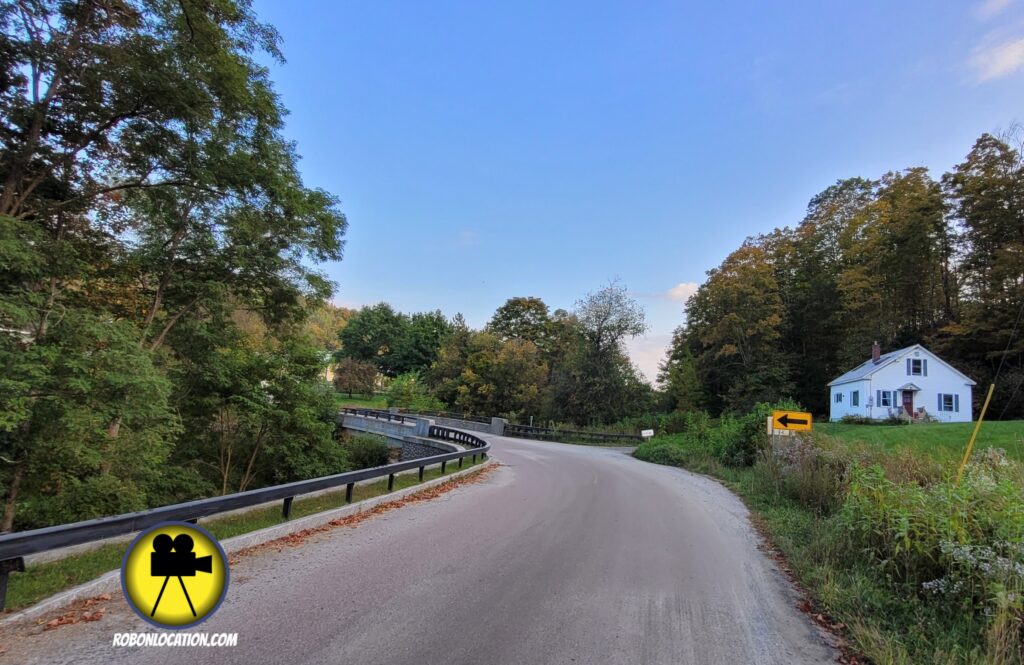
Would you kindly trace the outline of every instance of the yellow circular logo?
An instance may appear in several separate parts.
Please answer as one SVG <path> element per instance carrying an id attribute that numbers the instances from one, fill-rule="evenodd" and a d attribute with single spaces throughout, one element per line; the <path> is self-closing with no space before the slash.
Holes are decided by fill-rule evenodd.
<path id="1" fill-rule="evenodd" d="M 121 570 L 121 581 L 125 597 L 137 614 L 150 623 L 163 628 L 180 629 L 193 626 L 212 616 L 225 596 L 229 579 L 228 559 L 219 543 L 205 529 L 186 522 L 164 522 L 142 532 L 130 545 L 124 557 Z"/>

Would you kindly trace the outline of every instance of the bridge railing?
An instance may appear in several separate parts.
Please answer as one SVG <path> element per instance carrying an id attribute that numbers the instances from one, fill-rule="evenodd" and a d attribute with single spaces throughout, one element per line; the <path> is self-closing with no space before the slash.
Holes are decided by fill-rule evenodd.
<path id="1" fill-rule="evenodd" d="M 603 443 L 620 441 L 641 443 L 644 439 L 640 434 L 628 434 L 589 432 L 580 430 L 560 430 L 522 425 L 506 424 L 504 430 L 505 436 L 557 441 L 565 438 Z"/>
<path id="2" fill-rule="evenodd" d="M 419 481 L 423 481 L 425 467 L 440 464 L 443 474 L 448 462 L 456 461 L 461 468 L 465 458 L 486 459 L 491 446 L 480 437 L 434 425 L 430 430 L 431 437 L 462 444 L 466 449 L 375 467 L 210 498 L 197 500 L 130 513 L 67 524 L 0 535 L 0 611 L 4 606 L 8 573 L 24 571 L 24 556 L 134 533 L 165 521 L 195 522 L 201 518 L 279 500 L 283 502 L 282 515 L 285 520 L 290 517 L 292 502 L 295 497 L 332 488 L 346 487 L 346 503 L 352 503 L 355 484 L 361 481 L 388 477 L 388 491 L 393 490 L 395 474 L 419 468 Z"/>
<path id="3" fill-rule="evenodd" d="M 358 408 L 352 407 L 345 407 L 341 409 L 342 413 L 365 417 L 370 417 L 399 423 L 414 422 L 419 419 L 411 414 L 404 414 L 392 413 L 386 410 Z"/>
<path id="4" fill-rule="evenodd" d="M 424 417 L 435 417 L 487 424 L 491 424 L 491 419 L 487 417 L 467 414 L 459 412 L 423 410 L 405 412 L 411 417 L 419 416 Z"/>

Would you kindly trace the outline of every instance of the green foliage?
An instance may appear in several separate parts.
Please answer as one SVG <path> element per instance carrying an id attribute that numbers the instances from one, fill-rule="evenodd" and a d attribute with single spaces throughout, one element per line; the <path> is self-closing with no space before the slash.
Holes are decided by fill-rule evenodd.
<path id="1" fill-rule="evenodd" d="M 521 413 L 541 413 L 547 410 L 547 381 L 549 369 L 540 352 L 533 342 L 517 338 L 504 340 L 489 332 L 473 332 L 466 336 L 452 337 L 442 349 L 430 375 L 436 387 L 434 391 L 438 397 L 462 412 L 485 415 L 506 415 L 514 417 Z"/>
<path id="2" fill-rule="evenodd" d="M 284 113 L 260 59 L 280 57 L 275 30 L 257 21 L 248 3 L 219 0 L 162 3 L 128 0 L 112 8 L 100 3 L 35 2 L 1 7 L 0 113 L 5 120 L 0 139 L 0 399 L 0 483 L 5 497 L 0 531 L 63 522 L 335 470 L 339 461 L 332 442 L 331 394 L 322 386 L 320 351 L 302 340 L 303 316 L 331 293 L 331 284 L 311 266 L 340 258 L 346 222 L 332 195 L 304 187 L 293 146 L 281 133 Z"/>
<path id="3" fill-rule="evenodd" d="M 684 466 L 689 458 L 687 453 L 687 449 L 669 442 L 647 443 L 645 442 L 634 451 L 634 456 L 639 459 L 654 463 L 672 466 Z"/>
<path id="4" fill-rule="evenodd" d="M 341 348 L 337 354 L 338 359 L 349 358 L 374 364 L 383 375 L 393 377 L 409 372 L 419 372 L 427 370 L 436 358 L 442 343 L 453 331 L 453 327 L 439 311 L 419 313 L 410 316 L 396 311 L 386 302 L 359 310 L 353 314 L 339 334 Z"/>
<path id="5" fill-rule="evenodd" d="M 696 410 L 704 400 L 701 383 L 697 371 L 697 366 L 691 350 L 685 341 L 686 329 L 680 326 L 673 332 L 673 340 L 665 359 L 659 367 L 658 383 L 664 388 L 664 406 L 667 411 L 687 412 Z"/>
<path id="6" fill-rule="evenodd" d="M 554 346 L 565 350 L 553 363 L 552 380 L 553 399 L 562 416 L 579 425 L 605 424 L 649 411 L 654 405 L 654 395 L 648 384 L 642 380 L 625 351 L 625 341 L 646 331 L 647 327 L 642 309 L 623 285 L 614 282 L 599 290 L 588 294 L 577 303 L 573 315 L 554 318 L 562 339 Z"/>
<path id="7" fill-rule="evenodd" d="M 381 437 L 369 434 L 361 434 L 350 437 L 352 438 L 344 444 L 344 448 L 352 470 L 382 466 L 388 464 L 390 459 L 389 449 L 385 440 Z"/>
<path id="8" fill-rule="evenodd" d="M 398 376 L 391 382 L 386 395 L 387 406 L 400 408 L 412 411 L 431 410 L 443 410 L 444 404 L 429 392 L 428 386 L 422 380 L 418 372 L 410 372 Z"/>
<path id="9" fill-rule="evenodd" d="M 513 339 L 531 342 L 540 349 L 547 349 L 552 325 L 548 306 L 538 297 L 512 297 L 496 310 L 487 326 L 487 330 L 504 340 Z"/>

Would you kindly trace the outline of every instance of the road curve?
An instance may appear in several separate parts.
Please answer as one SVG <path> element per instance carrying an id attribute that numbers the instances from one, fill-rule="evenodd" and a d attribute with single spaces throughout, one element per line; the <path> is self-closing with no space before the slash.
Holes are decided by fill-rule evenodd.
<path id="1" fill-rule="evenodd" d="M 488 436 L 502 468 L 483 482 L 462 487 L 434 500 L 394 510 L 349 529 L 337 529 L 297 546 L 245 556 L 232 569 L 232 588 L 217 614 L 198 628 L 207 632 L 238 632 L 237 648 L 112 648 L 113 632 L 152 630 L 115 597 L 102 621 L 65 626 L 55 631 L 24 631 L 9 642 L 0 661 L 27 663 L 195 663 L 251 665 L 257 663 L 459 664 L 612 663 L 833 663 L 837 656 L 814 625 L 796 609 L 797 597 L 772 562 L 760 552 L 743 503 L 714 481 L 677 469 L 643 463 L 614 450 Z"/>

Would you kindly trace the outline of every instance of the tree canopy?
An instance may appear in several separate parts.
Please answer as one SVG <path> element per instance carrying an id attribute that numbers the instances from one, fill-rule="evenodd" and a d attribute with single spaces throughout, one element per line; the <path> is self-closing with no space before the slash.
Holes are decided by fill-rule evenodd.
<path id="1" fill-rule="evenodd" d="M 686 306 L 687 322 L 675 337 L 661 377 L 669 392 L 715 411 L 745 411 L 759 401 L 790 396 L 820 414 L 826 410 L 827 382 L 865 360 L 875 340 L 888 350 L 922 342 L 983 386 L 1003 367 L 989 417 L 1024 417 L 1024 334 L 1011 335 L 1024 305 L 1024 160 L 1008 139 L 986 134 L 980 137 L 964 160 L 936 181 L 921 167 L 886 173 L 876 180 L 843 179 L 812 199 L 800 224 L 749 239 L 715 268 Z"/>

